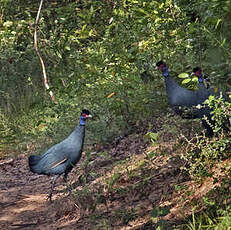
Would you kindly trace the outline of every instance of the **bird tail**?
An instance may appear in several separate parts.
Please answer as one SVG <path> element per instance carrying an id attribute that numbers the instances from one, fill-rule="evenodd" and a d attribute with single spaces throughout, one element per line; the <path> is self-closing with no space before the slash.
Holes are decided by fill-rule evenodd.
<path id="1" fill-rule="evenodd" d="M 41 158 L 41 156 L 33 155 L 28 157 L 30 158 L 28 159 L 30 171 L 35 172 L 33 173 L 37 173 L 36 166 L 39 162 Z"/>

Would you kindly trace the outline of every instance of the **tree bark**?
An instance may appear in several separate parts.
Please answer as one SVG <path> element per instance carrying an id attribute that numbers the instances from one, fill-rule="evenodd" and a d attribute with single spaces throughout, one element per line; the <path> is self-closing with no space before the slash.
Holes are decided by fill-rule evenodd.
<path id="1" fill-rule="evenodd" d="M 37 30 L 37 28 L 39 20 L 39 16 L 41 11 L 42 5 L 44 0 L 41 0 L 40 3 L 39 8 L 37 14 L 37 15 L 34 26 L 34 48 L 40 61 L 41 67 L 42 67 L 43 79 L 44 85 L 47 91 L 48 89 L 50 96 L 53 103 L 57 104 L 57 101 L 53 93 L 50 89 L 50 87 L 48 83 L 48 79 L 47 77 L 45 65 L 41 55 L 38 48 Z"/>

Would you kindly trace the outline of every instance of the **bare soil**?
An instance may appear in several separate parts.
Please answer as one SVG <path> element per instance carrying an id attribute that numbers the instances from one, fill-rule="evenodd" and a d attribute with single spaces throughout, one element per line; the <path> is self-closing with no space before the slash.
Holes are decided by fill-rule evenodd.
<path id="1" fill-rule="evenodd" d="M 61 178 L 58 179 L 54 194 L 52 204 L 47 200 L 47 196 L 52 178 L 46 176 L 33 174 L 29 171 L 27 159 L 27 155 L 20 155 L 13 159 L 5 159 L 0 161 L 0 230 L 14 229 L 37 230 L 70 229 L 105 229 L 101 225 L 97 227 L 89 216 L 95 213 L 91 211 L 85 206 L 90 206 L 92 198 L 86 197 L 86 204 L 82 204 L 83 210 L 75 204 L 81 203 L 81 200 L 75 203 L 70 195 L 69 197 L 65 190 L 66 186 Z M 149 184 L 144 190 L 142 199 L 139 186 L 129 192 L 125 196 L 118 193 L 108 193 L 105 196 L 107 200 L 107 205 L 101 205 L 94 211 L 100 215 L 103 222 L 106 218 L 112 223 L 108 229 L 153 229 L 149 227 L 150 214 L 153 202 L 159 203 L 167 201 L 167 194 L 171 195 L 174 187 L 173 184 L 176 180 L 174 170 L 177 170 L 170 165 L 156 171 L 156 177 L 150 180 Z M 137 217 L 137 219 L 129 224 L 121 220 L 125 218 L 120 214 L 116 218 L 114 214 L 119 212 L 123 213 L 125 207 L 130 210 L 136 207 L 140 207 L 140 214 L 143 218 Z M 97 167 L 101 168 L 101 174 L 107 175 L 110 166 L 112 161 L 105 160 L 97 161 Z M 69 174 L 69 179 L 73 184 L 76 183 L 80 168 L 78 166 Z M 118 186 L 132 186 L 132 182 L 137 184 L 140 182 L 130 181 L 126 178 L 121 178 L 118 182 Z M 122 146 L 118 146 L 117 153 L 118 151 L 120 159 L 125 157 L 120 154 L 124 153 Z M 137 155 L 137 161 L 142 161 L 144 157 L 143 155 Z M 92 180 L 91 183 L 98 183 Z M 133 151 L 131 146 L 130 151 Z"/>
<path id="2" fill-rule="evenodd" d="M 34 174 L 30 172 L 28 168 L 27 157 L 23 155 L 21 155 L 16 158 L 11 160 L 2 160 L 0 167 L 0 229 L 4 230 L 11 229 L 57 229 L 57 225 L 55 217 L 55 210 L 52 210 L 53 206 L 46 199 L 49 188 L 51 178 L 44 176 L 39 176 Z M 60 195 L 55 195 L 55 199 Z"/>
<path id="3" fill-rule="evenodd" d="M 201 199 L 210 189 L 219 186 L 211 180 L 199 185 L 191 180 L 188 176 L 181 173 L 180 168 L 182 164 L 176 144 L 175 134 L 162 133 L 162 143 L 157 146 L 151 146 L 142 140 L 147 130 L 140 130 L 139 133 L 135 133 L 127 137 L 123 137 L 111 144 L 110 149 L 99 148 L 101 153 L 107 152 L 108 156 L 94 154 L 90 163 L 85 164 L 87 158 L 85 153 L 79 163 L 69 175 L 68 180 L 74 189 L 72 195 L 67 195 L 66 186 L 61 177 L 57 181 L 52 204 L 47 200 L 47 196 L 52 178 L 41 175 L 36 175 L 30 172 L 28 166 L 28 155 L 21 154 L 13 158 L 0 159 L 0 229 L 45 230 L 72 229 L 95 230 L 107 229 L 124 230 L 147 230 L 155 229 L 159 220 L 166 221 L 167 226 L 172 226 L 191 214 L 192 209 L 196 202 L 198 205 Z M 85 187 L 80 182 L 79 175 L 89 175 L 85 179 Z M 156 154 L 150 160 L 148 155 L 152 152 Z"/>

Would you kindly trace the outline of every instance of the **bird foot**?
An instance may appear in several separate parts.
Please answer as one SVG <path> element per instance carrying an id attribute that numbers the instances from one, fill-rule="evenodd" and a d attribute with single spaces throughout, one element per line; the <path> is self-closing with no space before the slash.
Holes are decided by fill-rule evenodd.
<path id="1" fill-rule="evenodd" d="M 69 197 L 72 193 L 72 189 L 68 184 L 67 187 L 67 191 Z"/>
<path id="2" fill-rule="evenodd" d="M 47 200 L 49 200 L 52 204 L 52 193 L 51 193 L 47 196 Z"/>

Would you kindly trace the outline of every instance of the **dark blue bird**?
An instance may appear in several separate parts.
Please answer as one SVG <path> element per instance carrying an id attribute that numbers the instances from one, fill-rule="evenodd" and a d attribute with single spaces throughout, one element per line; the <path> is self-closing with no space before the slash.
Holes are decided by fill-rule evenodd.
<path id="1" fill-rule="evenodd" d="M 193 91 L 180 86 L 170 75 L 169 77 L 168 69 L 166 65 L 163 61 L 159 61 L 156 65 L 157 67 L 162 73 L 165 78 L 165 85 L 169 103 L 172 108 L 176 113 L 184 118 L 194 119 L 195 118 L 204 118 L 204 116 L 208 119 L 206 120 L 202 119 L 202 125 L 206 128 L 208 136 L 213 136 L 213 130 L 210 124 L 213 124 L 211 112 L 210 107 L 203 105 L 204 101 L 212 94 L 213 94 L 212 90 L 206 88 L 203 83 L 199 83 L 199 88 L 197 91 Z M 189 108 L 189 112 L 185 113 L 185 108 Z M 197 106 L 201 104 L 203 106 Z"/>
<path id="2" fill-rule="evenodd" d="M 196 67 L 192 69 L 194 70 L 193 71 L 191 75 L 195 75 L 198 79 L 198 88 L 200 89 L 210 89 L 211 95 L 212 94 L 214 94 L 214 91 L 211 89 L 210 88 L 210 82 L 208 76 L 203 75 L 202 73 L 202 69 L 200 67 Z"/>
<path id="3" fill-rule="evenodd" d="M 51 189 L 48 197 L 51 201 L 54 186 L 56 181 L 60 175 L 64 174 L 64 179 L 66 182 L 68 174 L 81 158 L 84 141 L 85 133 L 85 122 L 87 118 L 91 117 L 89 110 L 83 109 L 80 118 L 80 123 L 70 135 L 65 139 L 61 142 L 53 146 L 49 149 L 42 155 L 33 155 L 29 157 L 29 165 L 30 171 L 38 174 L 51 175 L 55 175 L 54 179 L 52 180 Z"/>
<path id="4" fill-rule="evenodd" d="M 209 80 L 207 76 L 203 76 L 202 71 L 200 67 L 197 67 L 193 68 L 192 76 L 193 75 L 195 75 L 198 79 L 199 85 L 198 83 L 198 88 L 200 89 L 204 89 L 204 88 L 208 89 L 209 93 L 218 97 L 222 96 L 222 99 L 223 97 L 225 101 L 229 101 L 230 103 L 230 99 L 228 94 L 227 93 L 219 92 L 219 90 L 216 94 L 212 88 L 210 88 L 210 84 Z"/>

